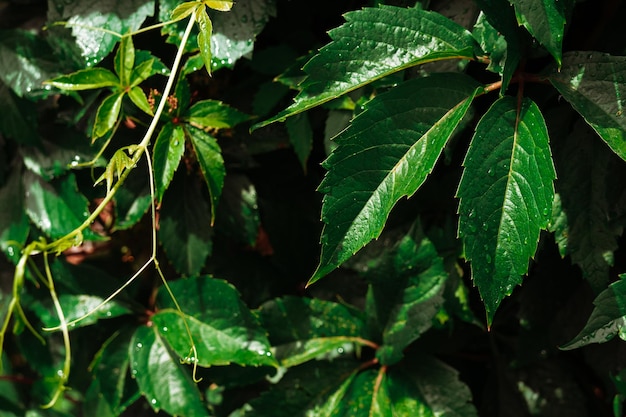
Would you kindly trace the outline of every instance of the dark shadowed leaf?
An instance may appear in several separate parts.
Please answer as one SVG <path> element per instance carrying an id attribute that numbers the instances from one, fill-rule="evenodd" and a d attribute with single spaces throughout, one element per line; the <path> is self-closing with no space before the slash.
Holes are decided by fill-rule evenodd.
<path id="1" fill-rule="evenodd" d="M 325 226 L 321 237 L 322 253 L 318 268 L 309 283 L 315 282 L 336 268 L 370 241 L 380 235 L 391 209 L 403 197 L 413 195 L 433 169 L 444 147 L 469 108 L 477 88 L 475 81 L 461 74 L 436 74 L 429 77 L 412 80 L 371 100 L 348 128 L 335 139 L 338 146 L 323 164 L 329 170 L 319 188 L 325 194 L 322 215 Z"/>
<path id="2" fill-rule="evenodd" d="M 236 289 L 227 282 L 207 276 L 176 280 L 169 285 L 183 312 L 197 350 L 197 364 L 201 366 L 224 365 L 232 363 L 255 366 L 266 365 L 273 366 L 277 364 L 270 350 L 270 345 L 264 330 L 241 299 Z M 182 314 L 176 309 L 167 291 L 161 289 L 157 300 L 161 309 L 151 318 L 161 337 L 168 342 L 175 352 L 183 358 L 190 360 L 191 345 Z"/>
<path id="3" fill-rule="evenodd" d="M 26 99 L 16 96 L 4 83 L 0 82 L 0 112 L 2 116 L 0 119 L 0 133 L 20 144 L 31 145 L 35 145 L 39 143 L 38 126 L 38 121 L 36 117 L 36 107 L 34 103 Z"/>
<path id="4" fill-rule="evenodd" d="M 404 8 L 388 6 L 378 8 L 368 8 L 344 14 L 347 23 L 328 32 L 333 41 L 324 47 L 304 67 L 308 77 L 298 86 L 302 90 L 290 107 L 271 118 L 254 126 L 257 128 L 296 114 L 331 100 L 368 83 L 409 67 L 436 60 L 456 58 L 473 58 L 476 44 L 470 33 L 461 26 L 439 14 L 426 11 L 420 8 Z"/>
<path id="5" fill-rule="evenodd" d="M 209 412 L 203 402 L 202 396 L 187 367 L 181 363 L 178 355 L 171 351 L 155 326 L 150 327 L 142 326 L 137 329 L 129 346 L 130 366 L 133 377 L 136 379 L 140 392 L 155 411 L 163 410 L 173 415 L 188 417 L 209 417 Z"/>
<path id="6" fill-rule="evenodd" d="M 137 224 L 144 216 L 150 207 L 152 199 L 150 192 L 149 179 L 143 167 L 132 171 L 115 194 L 114 198 L 115 204 L 115 219 L 114 230 L 125 230 Z"/>
<path id="7" fill-rule="evenodd" d="M 7 257 L 15 262 L 19 259 L 21 249 L 25 243 L 29 233 L 30 227 L 28 219 L 24 207 L 22 176 L 22 168 L 16 167 L 13 172 L 6 181 L 0 188 L 0 205 L 3 209 L 0 212 L 0 249 L 4 252 Z"/>
<path id="8" fill-rule="evenodd" d="M 301 113 L 287 120 L 285 124 L 291 144 L 304 170 L 306 171 L 307 161 L 313 146 L 313 131 L 307 113 Z"/>
<path id="9" fill-rule="evenodd" d="M 179 178 L 175 178 L 164 197 L 160 213 L 160 222 L 159 239 L 166 253 L 167 257 L 177 271 L 185 275 L 191 276 L 199 273 L 212 249 L 211 210 L 206 198 L 202 192 L 202 184 L 194 177 L 185 176 L 182 172 Z"/>
<path id="10" fill-rule="evenodd" d="M 224 188 L 219 206 L 216 215 L 215 228 L 222 233 L 232 238 L 236 241 L 250 246 L 254 245 L 258 235 L 261 223 L 256 189 L 254 185 L 247 176 L 233 172 L 228 174 L 225 178 Z"/>
<path id="11" fill-rule="evenodd" d="M 561 70 L 552 72 L 549 79 L 556 88 L 578 113 L 586 120 L 617 155 L 626 161 L 626 115 L 623 107 L 626 94 L 626 57 L 616 56 L 595 52 L 585 52 L 577 51 L 564 54 Z"/>
<path id="12" fill-rule="evenodd" d="M 537 246 L 540 230 L 546 228 L 550 217 L 554 192 L 553 181 L 556 175 L 551 157 L 548 134 L 542 114 L 536 105 L 528 99 L 523 100 L 519 109 L 517 99 L 509 96 L 497 100 L 479 122 L 463 164 L 465 168 L 457 193 L 460 200 L 459 236 L 463 239 L 466 260 L 471 261 L 472 277 L 479 290 L 486 308 L 489 325 L 497 308 L 505 296 L 510 295 L 515 285 L 521 283 L 522 276 L 527 273 L 529 260 L 534 256 Z"/>
<path id="13" fill-rule="evenodd" d="M 613 283 L 598 295 L 594 301 L 594 309 L 584 328 L 571 340 L 560 348 L 565 350 L 574 349 L 593 343 L 603 343 L 612 339 L 615 335 L 619 333 L 620 338 L 626 340 L 626 274 L 621 274 L 619 280 Z"/>

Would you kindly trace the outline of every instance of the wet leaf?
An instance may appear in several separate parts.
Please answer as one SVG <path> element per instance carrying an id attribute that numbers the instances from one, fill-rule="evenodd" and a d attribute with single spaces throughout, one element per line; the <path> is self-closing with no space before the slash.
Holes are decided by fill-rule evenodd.
<path id="1" fill-rule="evenodd" d="M 115 125 L 120 115 L 124 93 L 115 93 L 110 95 L 104 99 L 98 108 L 95 119 L 92 134 L 92 141 L 103 136 L 111 130 Z"/>
<path id="2" fill-rule="evenodd" d="M 226 128 L 231 128 L 251 118 L 242 112 L 219 101 L 213 100 L 205 100 L 194 103 L 189 109 L 184 117 L 193 125 L 200 128 L 213 128 L 217 129 Z"/>
<path id="3" fill-rule="evenodd" d="M 153 164 L 156 193 L 157 202 L 161 202 L 164 194 L 167 189 L 182 158 L 185 148 L 185 140 L 183 127 L 172 123 L 168 123 L 163 126 L 157 138 L 153 152 Z"/>
<path id="4" fill-rule="evenodd" d="M 522 276 L 527 273 L 529 260 L 534 256 L 541 230 L 546 228 L 550 218 L 554 189 L 553 182 L 556 176 L 551 156 L 548 134 L 542 114 L 536 105 L 529 99 L 522 100 L 520 108 L 515 98 L 507 96 L 496 101 L 482 118 L 478 125 L 463 164 L 465 168 L 457 193 L 460 200 L 459 236 L 463 239 L 466 260 L 471 261 L 472 277 L 479 290 L 487 311 L 487 320 L 490 325 L 497 308 L 504 297 L 511 294 L 515 285 L 521 283 Z"/>
<path id="5" fill-rule="evenodd" d="M 130 84 L 131 76 L 135 62 L 135 50 L 132 38 L 132 36 L 123 36 L 119 43 L 117 52 L 114 59 L 114 63 L 115 71 L 119 78 L 121 86 L 127 86 Z"/>
<path id="6" fill-rule="evenodd" d="M 200 52 L 205 67 L 208 73 L 211 74 L 212 65 L 211 64 L 212 60 L 211 45 L 211 38 L 213 29 L 211 20 L 207 14 L 206 10 L 203 6 L 195 11 L 195 19 L 198 24 L 199 32 L 197 39 Z"/>
<path id="7" fill-rule="evenodd" d="M 53 78 L 45 83 L 63 90 L 74 91 L 96 89 L 106 87 L 112 87 L 120 85 L 120 80 L 115 74 L 104 68 L 99 67 L 95 68 L 90 68 L 82 70 L 66 75 Z"/>

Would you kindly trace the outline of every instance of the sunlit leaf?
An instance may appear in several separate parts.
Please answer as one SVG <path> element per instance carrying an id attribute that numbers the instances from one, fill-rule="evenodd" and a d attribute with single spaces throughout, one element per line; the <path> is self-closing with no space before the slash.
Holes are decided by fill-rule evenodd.
<path id="1" fill-rule="evenodd" d="M 496 101 L 482 118 L 478 125 L 464 161 L 464 171 L 457 193 L 460 200 L 459 236 L 463 239 L 466 260 L 471 261 L 472 276 L 485 304 L 488 323 L 492 320 L 498 306 L 505 296 L 510 295 L 515 285 L 521 283 L 522 276 L 527 273 L 529 261 L 535 254 L 540 230 L 546 228 L 550 217 L 554 192 L 553 181 L 556 176 L 551 157 L 548 134 L 542 114 L 536 105 L 528 99 L 523 100 L 520 108 L 516 98 L 507 96 Z"/>
<path id="2" fill-rule="evenodd" d="M 128 95 L 131 100 L 138 108 L 144 112 L 149 115 L 153 115 L 153 111 L 143 90 L 139 87 L 133 87 L 128 93 Z"/>
<path id="3" fill-rule="evenodd" d="M 325 195 L 321 215 L 325 225 L 322 235 L 322 252 L 319 265 L 310 282 L 314 282 L 327 274 L 349 258 L 370 241 L 380 235 L 391 209 L 403 197 L 413 195 L 433 169 L 444 147 L 469 108 L 477 87 L 474 81 L 461 74 L 436 74 L 429 77 L 412 80 L 399 87 L 379 95 L 367 104 L 365 110 L 356 117 L 349 128 L 342 132 L 336 139 L 338 146 L 324 164 L 329 170 L 319 188 Z"/>
<path id="4" fill-rule="evenodd" d="M 436 60 L 458 58 L 471 59 L 474 55 L 475 41 L 468 31 L 440 14 L 426 11 L 420 8 L 406 8 L 385 6 L 379 8 L 366 8 L 362 10 L 349 12 L 344 15 L 346 23 L 340 27 L 333 29 L 329 33 L 333 41 L 324 47 L 304 67 L 308 77 L 299 85 L 301 91 L 291 106 L 270 119 L 255 125 L 254 129 L 296 114 L 331 100 L 371 82 L 409 67 Z"/>
<path id="5" fill-rule="evenodd" d="M 212 23 L 204 7 L 203 8 L 197 9 L 195 13 L 195 18 L 199 28 L 199 33 L 197 39 L 201 57 L 202 57 L 205 67 L 208 73 L 211 74 L 212 64 L 211 40 L 212 32 Z"/>
<path id="6" fill-rule="evenodd" d="M 616 56 L 595 52 L 587 52 L 577 51 L 564 54 L 563 59 L 563 64 L 560 71 L 554 71 L 549 78 L 553 85 L 609 146 L 617 155 L 626 161 L 626 115 L 623 107 L 626 99 L 626 57 Z"/>
<path id="7" fill-rule="evenodd" d="M 177 21 L 185 18 L 189 16 L 193 13 L 200 8 L 203 8 L 203 5 L 201 1 L 190 1 L 179 4 L 175 9 L 171 10 L 171 20 Z"/>
<path id="8" fill-rule="evenodd" d="M 223 11 L 225 12 L 230 10 L 233 6 L 233 1 L 231 0 L 203 0 L 203 3 L 208 7 L 219 11 Z"/>
<path id="9" fill-rule="evenodd" d="M 182 126 L 171 123 L 167 123 L 162 128 L 156 140 L 153 152 L 153 165 L 155 181 L 157 202 L 161 202 L 166 189 L 167 189 L 182 158 L 185 148 L 185 141 L 184 132 Z"/>
<path id="10" fill-rule="evenodd" d="M 120 85 L 120 81 L 116 75 L 105 68 L 98 67 L 96 68 L 90 68 L 78 71 L 74 73 L 53 78 L 45 83 L 60 89 L 72 91 L 95 89 L 106 87 L 112 87 Z"/>
<path id="11" fill-rule="evenodd" d="M 120 85 L 127 86 L 130 84 L 131 76 L 135 62 L 135 51 L 132 38 L 131 36 L 123 36 L 119 44 L 118 50 L 115 56 L 114 61 L 115 72 L 116 72 L 120 80 Z"/>
<path id="12" fill-rule="evenodd" d="M 185 119 L 195 126 L 201 128 L 230 128 L 251 118 L 244 113 L 219 101 L 213 100 L 203 100 L 193 104 L 187 112 Z"/>
<path id="13" fill-rule="evenodd" d="M 98 108 L 95 119 L 92 134 L 93 139 L 102 137 L 114 127 L 120 115 L 124 93 L 115 93 L 110 95 L 104 99 Z"/>
<path id="14" fill-rule="evenodd" d="M 154 411 L 163 410 L 173 415 L 179 415 L 187 417 L 209 417 L 208 408 L 204 405 L 201 394 L 188 369 L 180 363 L 180 359 L 167 345 L 156 326 L 141 326 L 136 331 L 130 344 L 129 351 L 131 371 L 137 382 L 140 391 Z"/>

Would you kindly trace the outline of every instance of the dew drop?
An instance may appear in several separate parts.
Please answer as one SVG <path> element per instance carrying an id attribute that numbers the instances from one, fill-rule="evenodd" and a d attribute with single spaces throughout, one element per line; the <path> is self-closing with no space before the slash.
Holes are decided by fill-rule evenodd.
<path id="1" fill-rule="evenodd" d="M 163 333 L 169 332 L 167 331 L 169 330 L 167 326 L 163 326 L 161 330 Z"/>
<path id="2" fill-rule="evenodd" d="M 107 311 L 105 315 L 107 316 L 105 317 L 111 317 L 112 315 L 111 311 Z"/>
<path id="3" fill-rule="evenodd" d="M 157 404 L 157 400 L 154 398 L 153 397 L 150 401 L 150 402 L 152 405 L 156 405 Z"/>
<path id="4" fill-rule="evenodd" d="M 337 348 L 337 352 L 340 354 L 343 354 L 344 353 L 344 349 L 342 347 L 338 347 L 340 348 Z"/>
<path id="5" fill-rule="evenodd" d="M 135 347 L 135 350 L 138 351 L 141 349 L 142 349 L 143 345 L 141 342 L 138 342 Z"/>

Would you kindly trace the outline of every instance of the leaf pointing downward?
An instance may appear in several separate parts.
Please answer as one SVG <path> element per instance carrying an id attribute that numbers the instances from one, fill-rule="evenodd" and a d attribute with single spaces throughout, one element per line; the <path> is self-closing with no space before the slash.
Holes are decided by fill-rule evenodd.
<path id="1" fill-rule="evenodd" d="M 472 275 L 486 306 L 488 323 L 490 324 L 496 309 L 504 297 L 512 292 L 513 287 L 521 282 L 521 276 L 527 273 L 529 259 L 535 254 L 540 230 L 546 227 L 549 221 L 554 193 L 553 181 L 556 176 L 550 152 L 547 129 L 538 107 L 529 99 L 524 100 L 519 109 L 516 98 L 504 97 L 493 104 L 479 123 L 464 162 L 465 169 L 459 187 L 460 208 L 459 235 L 463 240 L 466 258 L 471 261 Z"/>
<path id="2" fill-rule="evenodd" d="M 338 146 L 325 163 L 325 167 L 330 169 L 320 186 L 320 191 L 325 193 L 322 211 L 322 220 L 326 223 L 322 235 L 322 253 L 319 266 L 309 284 L 321 278 L 337 267 L 371 240 L 378 237 L 392 208 L 400 198 L 414 194 L 432 170 L 444 146 L 466 113 L 477 90 L 477 84 L 470 78 L 461 74 L 438 74 L 430 77 L 412 80 L 399 87 L 377 97 L 368 104 L 365 111 L 355 119 L 350 127 L 336 138 Z"/>

